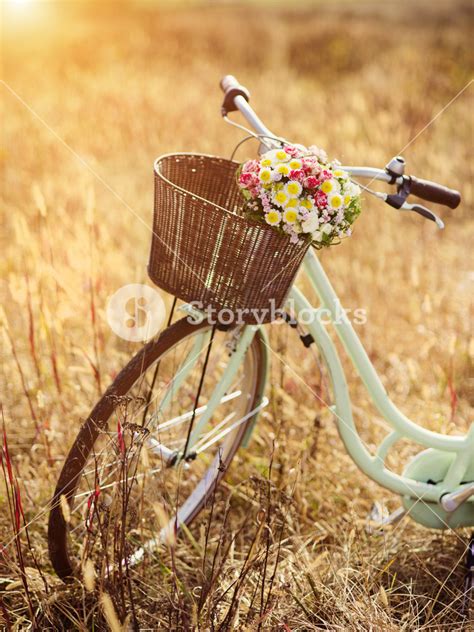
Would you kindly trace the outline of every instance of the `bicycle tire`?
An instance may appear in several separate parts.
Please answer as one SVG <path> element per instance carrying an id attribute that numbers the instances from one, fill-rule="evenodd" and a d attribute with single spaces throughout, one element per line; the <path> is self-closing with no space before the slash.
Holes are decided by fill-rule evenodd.
<path id="1" fill-rule="evenodd" d="M 206 321 L 197 324 L 183 318 L 164 330 L 159 337 L 145 345 L 120 372 L 94 407 L 81 428 L 67 456 L 60 474 L 52 500 L 48 526 L 48 543 L 50 560 L 57 574 L 64 580 L 78 574 L 79 564 L 70 553 L 69 526 L 64 515 L 64 509 L 61 505 L 61 496 L 66 496 L 70 509 L 84 469 L 99 434 L 107 425 L 110 418 L 118 406 L 117 402 L 130 391 L 142 374 L 163 357 L 181 341 L 210 327 Z M 241 444 L 247 430 L 255 421 L 256 413 L 238 427 L 232 439 L 232 443 L 226 453 L 223 465 L 216 473 L 199 504 L 185 522 L 186 526 L 198 515 L 227 471 L 232 460 Z M 252 392 L 248 398 L 248 412 L 256 409 L 261 401 L 265 379 L 265 347 L 261 338 L 261 334 L 257 332 L 246 354 L 252 354 L 254 371 Z"/>

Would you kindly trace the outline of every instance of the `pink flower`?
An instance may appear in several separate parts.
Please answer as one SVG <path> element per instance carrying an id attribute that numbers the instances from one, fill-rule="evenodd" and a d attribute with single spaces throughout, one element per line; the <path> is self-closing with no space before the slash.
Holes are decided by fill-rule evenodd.
<path id="1" fill-rule="evenodd" d="M 327 155 L 325 151 L 321 149 L 314 145 L 310 145 L 308 149 L 314 154 L 315 154 L 318 159 L 322 162 L 325 163 L 327 162 Z"/>
<path id="2" fill-rule="evenodd" d="M 291 145 L 288 145 L 283 147 L 284 151 L 289 155 L 293 157 L 295 157 L 299 155 L 300 154 L 300 150 L 296 147 Z"/>
<path id="3" fill-rule="evenodd" d="M 305 172 L 308 176 L 311 175 L 318 176 L 321 172 L 321 167 L 315 157 L 311 156 L 303 158 L 303 168 Z"/>
<path id="4" fill-rule="evenodd" d="M 242 172 L 256 173 L 260 170 L 260 166 L 258 161 L 254 159 L 248 161 L 243 165 Z"/>
<path id="5" fill-rule="evenodd" d="M 327 205 L 327 196 L 323 191 L 319 190 L 317 190 L 314 195 L 313 197 L 314 201 L 318 208 L 325 208 Z"/>
<path id="6" fill-rule="evenodd" d="M 302 183 L 305 177 L 305 172 L 301 169 L 297 170 L 291 170 L 289 175 L 292 180 L 296 180 L 301 183 Z"/>
<path id="7" fill-rule="evenodd" d="M 327 170 L 323 170 L 321 174 L 320 175 L 320 179 L 323 181 L 327 180 L 332 178 L 332 174 L 331 172 Z"/>
<path id="8" fill-rule="evenodd" d="M 253 198 L 257 198 L 259 194 L 259 188 L 254 186 L 252 186 L 248 188 L 248 190 Z"/>
<path id="9" fill-rule="evenodd" d="M 312 156 L 307 156 L 302 159 L 302 164 L 304 169 L 310 172 L 317 163 L 316 159 Z"/>
<path id="10" fill-rule="evenodd" d="M 260 197 L 264 209 L 269 210 L 271 206 L 270 201 L 268 197 L 264 192 Z"/>
<path id="11" fill-rule="evenodd" d="M 246 172 L 242 172 L 239 177 L 239 178 L 238 182 L 241 187 L 246 187 L 251 186 L 255 179 L 254 174 L 252 173 Z"/>
<path id="12" fill-rule="evenodd" d="M 319 181 L 317 177 L 313 175 L 309 176 L 304 179 L 304 186 L 307 188 L 312 189 L 317 187 L 319 183 Z"/>

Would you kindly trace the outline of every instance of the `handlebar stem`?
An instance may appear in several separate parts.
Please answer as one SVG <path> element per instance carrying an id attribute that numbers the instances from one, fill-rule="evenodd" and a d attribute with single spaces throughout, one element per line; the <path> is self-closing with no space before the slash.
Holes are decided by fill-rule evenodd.
<path id="1" fill-rule="evenodd" d="M 239 95 L 240 96 L 235 97 L 234 102 L 239 111 L 240 111 L 249 124 L 257 133 L 262 135 L 267 136 L 273 137 L 274 135 L 263 123 L 253 109 L 245 99 L 245 98 Z"/>

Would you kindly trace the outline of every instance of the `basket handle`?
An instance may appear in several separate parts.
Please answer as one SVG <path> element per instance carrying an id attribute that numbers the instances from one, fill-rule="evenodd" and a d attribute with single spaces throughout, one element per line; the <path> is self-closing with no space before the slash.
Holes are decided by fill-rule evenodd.
<path id="1" fill-rule="evenodd" d="M 240 84 L 236 78 L 232 75 L 225 75 L 220 82 L 220 86 L 224 94 L 224 99 L 222 105 L 222 114 L 224 116 L 230 112 L 238 110 L 233 100 L 238 96 L 242 96 L 247 101 L 249 101 L 250 93 L 247 88 Z"/>

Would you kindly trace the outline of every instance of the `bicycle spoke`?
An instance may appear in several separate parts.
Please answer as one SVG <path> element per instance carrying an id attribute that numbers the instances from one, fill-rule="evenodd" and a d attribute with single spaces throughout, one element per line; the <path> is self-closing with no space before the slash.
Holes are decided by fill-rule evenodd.
<path id="1" fill-rule="evenodd" d="M 230 360 L 228 338 L 234 335 L 204 327 L 187 327 L 188 334 L 149 364 L 145 365 L 146 356 L 133 366 L 138 378 L 124 391 L 117 388 L 104 397 L 105 410 L 110 409 L 109 418 L 100 422 L 105 426 L 99 433 L 91 420 L 93 441 L 71 500 L 69 530 L 73 555 L 78 558 L 106 559 L 107 567 L 112 567 L 121 559 L 137 560 L 164 538 L 163 521 L 156 512 L 157 505 L 163 507 L 171 525 L 187 522 L 197 513 L 229 463 L 242 435 L 240 429 L 255 412 L 253 389 L 256 366 L 253 351 L 241 365 L 234 363 L 233 374 L 227 373 Z M 182 457 L 190 452 L 191 460 Z"/>

